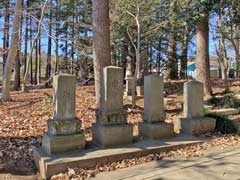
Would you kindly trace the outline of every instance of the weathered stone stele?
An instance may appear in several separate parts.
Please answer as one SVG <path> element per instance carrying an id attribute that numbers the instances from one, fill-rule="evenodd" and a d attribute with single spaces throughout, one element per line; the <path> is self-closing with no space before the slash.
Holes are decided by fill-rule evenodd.
<path id="1" fill-rule="evenodd" d="M 164 107 L 163 94 L 164 88 L 163 77 L 152 75 L 148 76 L 146 76 L 144 80 L 144 93 L 145 91 L 144 99 L 144 103 L 143 120 L 149 122 L 157 122 L 164 121 Z"/>
<path id="2" fill-rule="evenodd" d="M 102 97 L 103 99 L 101 100 L 100 109 L 105 112 L 117 111 L 122 110 L 123 106 L 123 72 L 122 68 L 113 66 L 109 66 L 103 69 L 103 79 L 104 83 L 102 83 L 101 90 L 103 93 L 102 92 Z"/>
<path id="3" fill-rule="evenodd" d="M 77 149 L 82 149 L 85 145 L 85 138 L 83 134 L 80 130 L 80 120 L 76 118 L 75 114 L 76 82 L 76 77 L 68 74 L 60 74 L 53 77 L 53 92 L 54 90 L 53 97 L 54 95 L 53 110 L 54 108 L 53 119 L 48 120 L 48 130 L 46 134 L 44 134 L 42 141 L 42 146 L 45 151 L 50 155 L 53 153 L 57 153 L 69 151 Z"/>
<path id="4" fill-rule="evenodd" d="M 204 89 L 203 84 L 197 81 L 189 81 L 184 84 L 184 117 L 192 118 L 193 117 L 200 117 L 204 115 L 204 98 L 203 100 L 204 94 Z"/>
<path id="5" fill-rule="evenodd" d="M 187 82 L 184 85 L 184 116 L 175 120 L 175 125 L 174 129 L 178 130 L 179 128 L 181 132 L 189 134 L 198 134 L 215 131 L 214 130 L 216 125 L 216 120 L 212 118 L 206 117 L 204 117 L 204 88 L 202 83 L 194 80 Z"/>
<path id="6" fill-rule="evenodd" d="M 75 119 L 75 97 L 76 97 L 75 93 L 76 80 L 75 76 L 74 76 L 67 74 L 58 75 L 53 77 L 53 87 L 54 95 L 53 104 L 54 110 L 53 119 L 56 120 L 70 120 Z"/>
<path id="7" fill-rule="evenodd" d="M 125 96 L 129 96 L 132 95 L 132 91 L 133 81 L 133 77 L 127 77 L 125 78 L 126 82 L 126 88 L 124 94 Z"/>
<path id="8" fill-rule="evenodd" d="M 97 112 L 97 123 L 104 125 L 117 124 L 127 123 L 127 115 L 123 108 L 123 72 L 122 68 L 117 67 L 113 66 L 109 66 L 104 68 L 103 73 L 103 82 L 101 86 L 101 97 L 100 108 Z"/>
<path id="9" fill-rule="evenodd" d="M 93 125 L 93 141 L 103 146 L 111 146 L 115 145 L 131 143 L 133 139 L 133 126 L 127 123 L 127 114 L 123 108 L 123 69 L 118 67 L 112 66 L 108 66 L 103 69 L 103 81 L 101 84 L 101 91 L 100 108 L 96 114 L 97 123 Z"/>
<path id="10" fill-rule="evenodd" d="M 141 135 L 148 138 L 155 139 L 161 138 L 164 137 L 169 137 L 174 135 L 173 126 L 173 124 L 168 123 L 164 122 L 165 117 L 164 114 L 164 101 L 163 96 L 164 86 L 163 77 L 155 75 L 148 75 L 150 76 L 145 76 L 144 81 L 144 104 L 143 119 L 143 123 L 140 123 L 139 126 L 140 135 Z"/>

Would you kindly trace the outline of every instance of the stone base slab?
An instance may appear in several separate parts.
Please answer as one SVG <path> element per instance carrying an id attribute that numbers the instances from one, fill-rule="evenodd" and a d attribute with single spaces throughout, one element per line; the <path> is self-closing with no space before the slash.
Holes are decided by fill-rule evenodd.
<path id="1" fill-rule="evenodd" d="M 52 119 L 48 120 L 48 134 L 51 135 L 65 135 L 76 134 L 80 132 L 80 127 L 81 123 L 79 119 L 67 120 L 55 120 Z"/>
<path id="2" fill-rule="evenodd" d="M 57 136 L 53 136 L 48 134 L 44 134 L 43 136 L 42 143 L 42 147 L 45 152 L 50 155 L 56 153 L 62 153 L 67 151 L 71 151 L 79 149 L 83 149 L 85 146 L 85 136 L 81 133 L 77 134 L 67 135 Z"/>
<path id="3" fill-rule="evenodd" d="M 195 118 L 190 119 L 186 118 L 179 118 L 179 123 L 178 125 L 181 133 L 192 134 L 201 134 L 209 132 L 213 132 L 215 130 L 216 124 L 216 119 L 208 117 L 197 117 Z"/>
<path id="4" fill-rule="evenodd" d="M 139 123 L 139 134 L 147 138 L 154 139 L 158 139 L 166 137 L 170 137 L 174 136 L 174 125 L 169 123 L 164 122 L 152 123 L 142 122 L 144 123 Z"/>
<path id="5" fill-rule="evenodd" d="M 93 145 L 89 144 L 88 149 L 78 151 L 70 152 L 54 155 L 49 155 L 41 148 L 37 148 L 33 147 L 33 155 L 35 163 L 39 171 L 40 178 L 45 179 L 49 179 L 52 175 L 66 172 L 70 168 L 91 168 L 96 166 L 96 165 L 114 162 L 132 158 L 144 156 L 150 154 L 165 152 L 178 149 L 188 145 L 190 145 L 202 143 L 209 139 L 201 137 L 196 137 L 189 135 L 181 135 L 176 137 L 167 139 L 157 140 L 145 140 L 134 143 L 133 144 L 123 145 L 119 147 L 109 148 L 104 149 Z"/>
<path id="6" fill-rule="evenodd" d="M 93 140 L 95 143 L 100 145 L 104 147 L 112 146 L 117 145 L 127 144 L 132 143 L 133 139 L 133 125 L 131 124 L 113 125 L 108 125 L 104 126 L 99 124 L 93 124 L 92 129 L 92 134 Z"/>

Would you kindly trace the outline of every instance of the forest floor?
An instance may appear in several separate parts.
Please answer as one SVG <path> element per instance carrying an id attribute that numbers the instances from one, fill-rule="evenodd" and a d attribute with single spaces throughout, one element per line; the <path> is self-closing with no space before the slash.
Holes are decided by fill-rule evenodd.
<path id="1" fill-rule="evenodd" d="M 31 145 L 39 147 L 41 144 L 41 138 L 43 134 L 47 129 L 47 121 L 52 115 L 52 89 L 36 89 L 38 90 L 33 90 L 27 93 L 13 92 L 12 94 L 12 101 L 8 102 L 0 102 L 0 173 L 9 173 L 15 175 L 32 175 L 36 174 L 36 168 L 33 161 Z M 93 86 L 85 86 L 83 87 L 77 87 L 76 114 L 77 117 L 82 120 L 82 128 L 88 141 L 91 140 L 91 127 L 95 120 L 95 95 Z M 182 86 L 177 88 L 173 86 L 173 88 L 168 88 L 166 91 L 165 103 L 166 121 L 170 121 L 176 117 L 182 114 L 181 104 L 173 102 L 178 100 L 182 100 L 182 91 L 178 92 L 175 92 L 176 89 L 182 89 Z M 143 98 L 139 97 L 137 100 L 137 108 L 133 110 L 131 108 L 131 100 L 124 98 L 124 108 L 129 113 L 128 122 L 134 124 L 134 135 L 138 135 L 137 123 L 141 120 L 141 116 L 143 108 Z M 240 138 L 230 135 L 228 136 L 216 135 L 217 139 L 221 137 L 222 141 L 218 140 L 218 143 L 214 142 L 211 143 L 221 145 L 220 141 L 224 145 L 228 144 L 229 139 L 233 138 L 235 143 L 240 143 Z M 223 83 L 215 83 L 214 88 L 214 93 L 221 94 L 223 90 L 220 85 Z M 240 81 L 232 81 L 231 91 L 237 92 Z M 186 149 L 186 155 L 194 154 L 199 151 L 191 147 L 190 149 Z M 82 176 L 89 176 L 88 170 L 80 171 L 88 174 Z M 94 174 L 96 171 L 90 171 Z"/>

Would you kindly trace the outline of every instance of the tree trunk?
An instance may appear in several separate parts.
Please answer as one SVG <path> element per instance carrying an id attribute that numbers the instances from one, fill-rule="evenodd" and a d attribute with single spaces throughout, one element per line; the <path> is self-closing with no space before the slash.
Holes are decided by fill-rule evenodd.
<path id="1" fill-rule="evenodd" d="M 24 71 L 23 71 L 25 75 L 26 71 L 27 63 L 27 58 L 28 44 L 28 30 L 29 32 L 28 22 L 29 20 L 27 16 L 26 15 L 25 22 L 25 34 L 24 45 L 25 43 L 24 48 Z"/>
<path id="2" fill-rule="evenodd" d="M 169 30 L 170 30 L 169 34 L 168 47 L 167 51 L 168 53 L 168 58 L 167 58 L 165 75 L 164 74 L 165 79 L 169 80 L 170 79 L 178 79 L 178 64 L 176 51 L 176 47 L 177 43 L 176 36 L 177 31 L 176 24 L 176 17 L 177 5 L 177 1 L 171 1 L 169 5 L 169 12 L 170 22 L 170 26 Z"/>
<path id="3" fill-rule="evenodd" d="M 197 44 L 196 63 L 196 79 L 204 84 L 204 91 L 207 98 L 211 97 L 212 91 L 211 87 L 210 72 L 209 52 L 209 18 L 208 13 L 206 13 L 204 18 L 203 18 L 197 23 L 196 32 L 197 30 L 196 38 Z"/>
<path id="4" fill-rule="evenodd" d="M 59 21 L 59 12 L 57 12 L 56 19 L 56 29 L 55 34 L 56 38 L 55 43 L 55 74 L 58 74 L 59 70 L 58 67 L 59 69 L 59 38 L 58 40 L 59 36 L 59 30 L 60 26 Z M 59 9 L 59 0 L 56 0 L 56 7 L 58 11 Z"/>
<path id="5" fill-rule="evenodd" d="M 37 76 L 37 84 L 39 85 L 40 84 L 41 70 L 41 36 L 39 31 L 38 49 L 38 65 L 37 69 L 38 67 Z"/>
<path id="6" fill-rule="evenodd" d="M 170 35 L 168 43 L 168 57 L 166 67 L 165 79 L 178 79 L 178 65 L 176 51 L 176 43 L 175 32 L 171 32 Z"/>
<path id="7" fill-rule="evenodd" d="M 32 54 L 28 55 L 30 56 L 30 83 L 33 84 L 33 63 Z M 30 49 L 34 48 L 33 47 L 33 42 L 32 44 L 33 38 L 33 29 L 31 28 L 32 26 L 32 21 L 30 18 Z"/>
<path id="8" fill-rule="evenodd" d="M 228 77 L 228 68 L 224 67 L 226 66 L 221 66 L 221 74 L 223 81 L 224 85 L 225 93 L 229 92 L 229 88 Z"/>
<path id="9" fill-rule="evenodd" d="M 21 20 L 20 25 L 21 29 L 20 27 L 19 32 L 20 30 L 19 35 L 19 42 L 18 46 L 17 53 L 15 60 L 14 77 L 14 89 L 16 92 L 19 88 L 21 83 L 21 61 L 22 57 L 21 50 L 22 34 L 23 24 L 23 18 L 21 15 Z M 22 0 L 22 7 L 24 2 L 23 0 Z"/>
<path id="10" fill-rule="evenodd" d="M 94 0 L 93 3 L 93 48 L 94 70 L 95 82 L 96 104 L 96 108 L 100 108 L 101 91 L 101 85 L 103 82 L 103 68 L 111 64 L 111 60 L 110 39 L 110 30 L 109 9 L 109 0 Z"/>
<path id="11" fill-rule="evenodd" d="M 240 62 L 240 52 L 239 47 L 240 49 L 240 43 L 238 41 L 240 40 L 236 40 L 236 42 L 234 39 L 230 39 L 230 41 L 234 49 L 235 54 L 236 66 L 236 77 L 239 78 L 239 74 Z"/>
<path id="12" fill-rule="evenodd" d="M 3 83 L 2 92 L 2 100 L 5 101 L 10 100 L 10 86 L 11 82 L 12 68 L 14 60 L 16 56 L 19 42 L 19 35 L 20 23 L 22 11 L 22 4 L 21 0 L 17 0 L 15 6 L 15 11 L 13 24 L 13 28 L 11 38 L 11 43 L 10 50 L 8 55 L 7 60 L 4 71 Z"/>
<path id="13" fill-rule="evenodd" d="M 37 83 L 37 81 L 38 77 L 37 79 L 38 73 L 38 59 L 39 61 L 38 56 L 38 39 L 35 43 L 35 72 L 34 83 L 36 86 Z"/>
<path id="14" fill-rule="evenodd" d="M 20 54 L 21 56 L 20 51 L 20 47 L 18 47 L 17 52 L 17 54 L 15 60 L 14 75 L 14 90 L 17 91 L 19 89 L 20 85 Z"/>
<path id="15" fill-rule="evenodd" d="M 180 75 L 181 79 L 186 79 L 187 77 L 187 66 L 188 50 L 189 34 L 188 28 L 187 27 L 183 35 L 182 49 L 181 60 L 181 66 Z"/>
<path id="16" fill-rule="evenodd" d="M 48 81 L 50 79 L 51 75 L 51 68 L 52 70 L 51 64 L 51 60 L 52 44 L 52 37 L 49 37 L 52 36 L 52 10 L 50 7 L 49 22 L 50 20 L 49 25 L 49 34 L 50 36 L 48 36 L 48 42 L 47 57 L 47 63 L 46 67 L 45 80 Z M 46 83 L 45 86 L 48 87 L 49 85 L 49 83 Z M 51 5 L 52 7 L 52 0 L 49 2 Z"/>
<path id="17" fill-rule="evenodd" d="M 10 19 L 9 4 L 10 3 L 9 0 L 4 0 L 4 2 L 3 2 L 5 10 L 4 11 L 4 27 L 3 42 L 3 51 L 4 49 L 3 58 L 3 76 L 4 74 L 4 70 L 5 64 L 7 60 L 8 53 L 9 43 L 9 27 Z"/>

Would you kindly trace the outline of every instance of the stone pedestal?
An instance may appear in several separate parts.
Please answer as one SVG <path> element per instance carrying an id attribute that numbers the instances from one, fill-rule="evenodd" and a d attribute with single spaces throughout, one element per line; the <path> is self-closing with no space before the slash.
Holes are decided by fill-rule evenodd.
<path id="1" fill-rule="evenodd" d="M 163 90 L 164 87 L 163 78 L 159 76 L 153 75 L 149 75 L 144 78 L 144 104 L 143 119 L 143 123 L 139 123 L 139 131 L 140 135 L 149 138 L 153 139 L 157 139 L 165 137 L 170 137 L 174 135 L 174 128 L 173 124 L 168 123 L 164 122 L 165 117 L 164 108 Z"/>
<path id="2" fill-rule="evenodd" d="M 144 86 L 136 86 L 136 92 L 137 96 L 144 96 Z"/>
<path id="3" fill-rule="evenodd" d="M 48 120 L 48 131 L 44 135 L 42 141 L 42 147 L 45 152 L 50 155 L 56 153 L 60 153 L 74 150 L 81 149 L 85 147 L 85 138 L 83 134 L 80 129 L 81 121 L 75 117 L 75 102 L 76 94 L 75 89 L 76 89 L 75 85 L 76 81 L 74 76 L 66 74 L 60 74 L 53 78 L 54 102 L 54 108 L 53 119 Z"/>
<path id="4" fill-rule="evenodd" d="M 216 120 L 212 118 L 206 117 L 197 117 L 190 119 L 184 118 L 180 118 L 181 126 L 181 132 L 188 134 L 201 134 L 209 132 L 213 132 L 215 129 L 216 124 Z"/>
<path id="5" fill-rule="evenodd" d="M 132 143 L 133 139 L 133 125 L 131 124 L 112 125 L 104 125 L 94 124 L 92 128 L 93 136 L 93 141 L 105 147 L 117 145 L 126 144 Z"/>
<path id="6" fill-rule="evenodd" d="M 143 123 L 139 123 L 139 133 L 143 136 L 152 139 L 157 139 L 165 137 L 170 137 L 174 136 L 174 128 L 173 124 L 167 123 L 166 122 L 150 123 L 145 122 Z"/>
<path id="7" fill-rule="evenodd" d="M 133 81 L 133 77 L 131 76 L 129 76 L 125 78 L 126 82 L 126 88 L 124 94 L 125 96 L 129 96 L 132 95 L 132 89 Z"/>
<path id="8" fill-rule="evenodd" d="M 175 130 L 180 129 L 180 132 L 190 134 L 200 134 L 208 132 L 211 132 L 215 130 L 216 122 L 216 120 L 212 118 L 204 117 L 204 91 L 203 84 L 197 81 L 189 81 L 184 84 L 184 116 L 180 118 L 175 120 Z"/>
<path id="9" fill-rule="evenodd" d="M 129 143 L 133 142 L 133 128 L 131 124 L 127 124 L 127 114 L 123 108 L 123 69 L 118 67 L 110 66 L 104 68 L 103 73 L 103 82 L 101 86 L 101 97 L 100 108 L 96 114 L 96 124 L 93 125 L 92 133 L 93 141 L 98 144 L 105 147 L 109 146 L 118 145 Z"/>
<path id="10" fill-rule="evenodd" d="M 55 153 L 59 153 L 71 151 L 75 150 L 82 149 L 85 147 L 85 138 L 82 132 L 77 134 L 67 135 L 61 135 L 56 136 L 47 134 L 44 134 L 42 141 L 42 146 L 46 153 L 50 155 Z"/>

